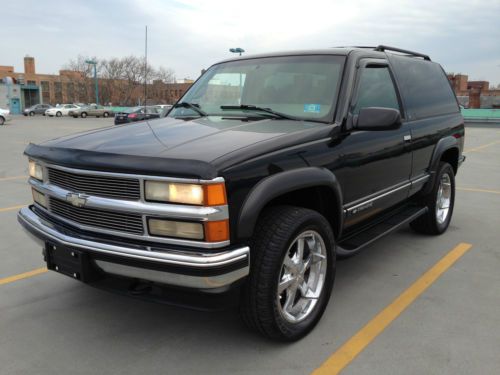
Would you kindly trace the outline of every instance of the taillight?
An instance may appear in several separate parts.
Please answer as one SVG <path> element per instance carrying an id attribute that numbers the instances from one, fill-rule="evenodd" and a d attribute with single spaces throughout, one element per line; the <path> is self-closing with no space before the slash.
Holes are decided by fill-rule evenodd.
<path id="1" fill-rule="evenodd" d="M 136 115 L 138 114 L 132 113 L 128 115 L 128 118 L 135 118 L 138 116 Z"/>

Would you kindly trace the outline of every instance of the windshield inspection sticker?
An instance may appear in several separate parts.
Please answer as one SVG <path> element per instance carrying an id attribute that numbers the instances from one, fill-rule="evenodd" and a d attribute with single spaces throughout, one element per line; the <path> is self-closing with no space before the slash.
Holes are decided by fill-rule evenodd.
<path id="1" fill-rule="evenodd" d="M 320 108 L 321 108 L 320 104 L 304 104 L 304 112 L 309 113 L 320 113 Z"/>

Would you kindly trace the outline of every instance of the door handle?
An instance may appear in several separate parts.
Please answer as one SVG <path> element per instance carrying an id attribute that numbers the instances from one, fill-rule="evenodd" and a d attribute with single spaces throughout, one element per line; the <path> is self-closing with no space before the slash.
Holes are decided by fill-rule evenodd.
<path id="1" fill-rule="evenodd" d="M 408 135 L 404 135 L 404 141 L 406 142 L 410 142 L 412 139 L 412 137 L 409 133 Z"/>

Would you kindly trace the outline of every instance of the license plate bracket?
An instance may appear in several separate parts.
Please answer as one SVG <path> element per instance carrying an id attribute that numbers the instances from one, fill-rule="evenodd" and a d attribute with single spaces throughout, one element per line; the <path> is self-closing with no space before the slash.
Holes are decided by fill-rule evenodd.
<path id="1" fill-rule="evenodd" d="M 48 270 L 52 270 L 83 282 L 88 282 L 96 280 L 96 273 L 91 264 L 89 254 L 85 252 L 64 246 L 62 246 L 47 242 L 44 251 Z"/>

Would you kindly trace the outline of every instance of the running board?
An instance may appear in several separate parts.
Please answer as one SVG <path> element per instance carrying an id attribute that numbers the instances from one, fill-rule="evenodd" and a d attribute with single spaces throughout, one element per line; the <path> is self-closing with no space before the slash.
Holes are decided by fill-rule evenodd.
<path id="1" fill-rule="evenodd" d="M 342 239 L 337 245 L 336 252 L 338 256 L 343 257 L 351 256 L 358 252 L 363 248 L 382 237 L 398 229 L 404 225 L 414 220 L 428 211 L 428 207 L 421 207 L 409 206 L 395 213 L 359 232 L 357 232 Z"/>

